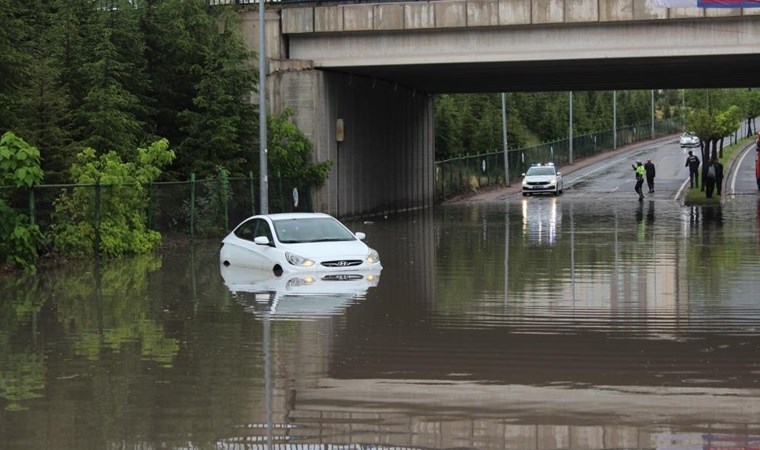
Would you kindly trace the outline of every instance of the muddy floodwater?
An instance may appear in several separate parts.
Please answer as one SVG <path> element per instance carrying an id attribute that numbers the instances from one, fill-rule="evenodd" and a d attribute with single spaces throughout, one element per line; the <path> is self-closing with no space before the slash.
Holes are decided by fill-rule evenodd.
<path id="1" fill-rule="evenodd" d="M 155 255 L 116 261 L 76 262 L 0 280 L 0 449 L 261 449 L 458 448 L 489 449 L 680 449 L 760 448 L 760 199 L 750 194 L 713 208 L 688 208 L 669 200 L 592 202 L 568 197 L 513 199 L 504 202 L 442 207 L 395 217 L 347 222 L 351 229 L 367 233 L 366 242 L 380 253 L 384 267 L 379 277 L 319 279 L 253 278 L 245 271 L 219 267 L 219 239 L 174 247 Z"/>

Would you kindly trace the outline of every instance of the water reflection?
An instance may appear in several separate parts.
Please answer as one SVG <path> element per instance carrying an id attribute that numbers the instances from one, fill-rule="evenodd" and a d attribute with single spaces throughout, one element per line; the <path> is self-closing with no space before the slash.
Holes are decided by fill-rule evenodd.
<path id="1" fill-rule="evenodd" d="M 270 271 L 255 270 L 243 267 L 220 265 L 220 271 L 226 285 L 238 301 L 246 307 L 246 311 L 268 318 L 289 319 L 310 319 L 341 314 L 350 305 L 365 298 L 368 289 L 378 285 L 380 278 L 380 271 L 324 273 L 293 273 L 276 276 Z"/>
<path id="2" fill-rule="evenodd" d="M 228 273 L 218 263 L 218 244 L 169 247 L 162 255 L 97 265 L 87 262 L 46 269 L 36 276 L 0 280 L 0 447 L 5 449 L 202 448 L 374 447 L 379 448 L 698 448 L 711 445 L 755 445 L 760 428 L 760 303 L 760 241 L 757 199 L 739 197 L 716 210 L 696 210 L 665 201 L 587 203 L 563 197 L 435 209 L 366 224 L 373 245 L 383 256 L 383 280 L 273 277 L 249 272 Z"/>
<path id="3" fill-rule="evenodd" d="M 522 214 L 523 234 L 528 242 L 535 244 L 543 244 L 554 245 L 556 242 L 558 231 L 561 225 L 562 215 L 561 204 L 556 197 L 546 199 L 542 198 L 522 199 Z"/>

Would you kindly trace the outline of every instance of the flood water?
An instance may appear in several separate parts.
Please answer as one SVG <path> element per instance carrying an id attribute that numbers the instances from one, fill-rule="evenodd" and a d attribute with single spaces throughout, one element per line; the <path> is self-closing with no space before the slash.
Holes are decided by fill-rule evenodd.
<path id="1" fill-rule="evenodd" d="M 721 208 L 688 208 L 671 201 L 590 202 L 568 198 L 521 198 L 499 203 L 436 207 L 432 210 L 367 222 L 347 222 L 353 230 L 366 232 L 368 243 L 380 252 L 384 268 L 379 279 L 363 287 L 335 282 L 334 295 L 290 295 L 299 287 L 271 280 L 265 288 L 219 268 L 217 240 L 164 249 L 163 254 L 116 261 L 68 263 L 30 275 L 0 280 L 0 448 L 5 449 L 499 448 L 518 449 L 683 449 L 760 448 L 760 201 L 753 195 L 733 199 Z"/>

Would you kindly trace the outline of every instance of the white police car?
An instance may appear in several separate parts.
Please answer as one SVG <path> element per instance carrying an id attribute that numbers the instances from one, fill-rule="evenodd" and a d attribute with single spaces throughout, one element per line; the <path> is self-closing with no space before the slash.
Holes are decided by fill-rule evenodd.
<path id="1" fill-rule="evenodd" d="M 563 182 L 561 172 L 557 171 L 553 163 L 546 164 L 535 164 L 530 167 L 527 172 L 523 174 L 522 189 L 523 196 L 545 193 L 557 195 L 563 193 Z"/>
<path id="2" fill-rule="evenodd" d="M 691 132 L 684 132 L 680 138 L 680 148 L 696 147 L 700 147 L 700 138 Z"/>

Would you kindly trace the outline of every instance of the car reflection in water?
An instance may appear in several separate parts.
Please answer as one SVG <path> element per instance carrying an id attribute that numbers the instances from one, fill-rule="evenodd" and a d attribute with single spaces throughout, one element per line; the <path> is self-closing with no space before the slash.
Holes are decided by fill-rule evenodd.
<path id="1" fill-rule="evenodd" d="M 560 227 L 562 214 L 560 204 L 558 198 L 534 198 L 529 200 L 525 199 L 522 200 L 523 236 L 529 243 L 541 245 L 552 245 L 556 244 L 557 234 Z"/>
<path id="2" fill-rule="evenodd" d="M 278 277 L 271 272 L 235 266 L 220 265 L 220 271 L 226 285 L 237 301 L 245 307 L 247 311 L 261 317 L 272 319 L 306 319 L 324 317 L 342 314 L 344 310 L 353 304 L 364 299 L 369 288 L 377 286 L 380 278 L 380 270 L 353 273 L 341 272 L 336 273 L 322 272 L 312 274 L 306 273 L 298 273 L 284 274 Z"/>

